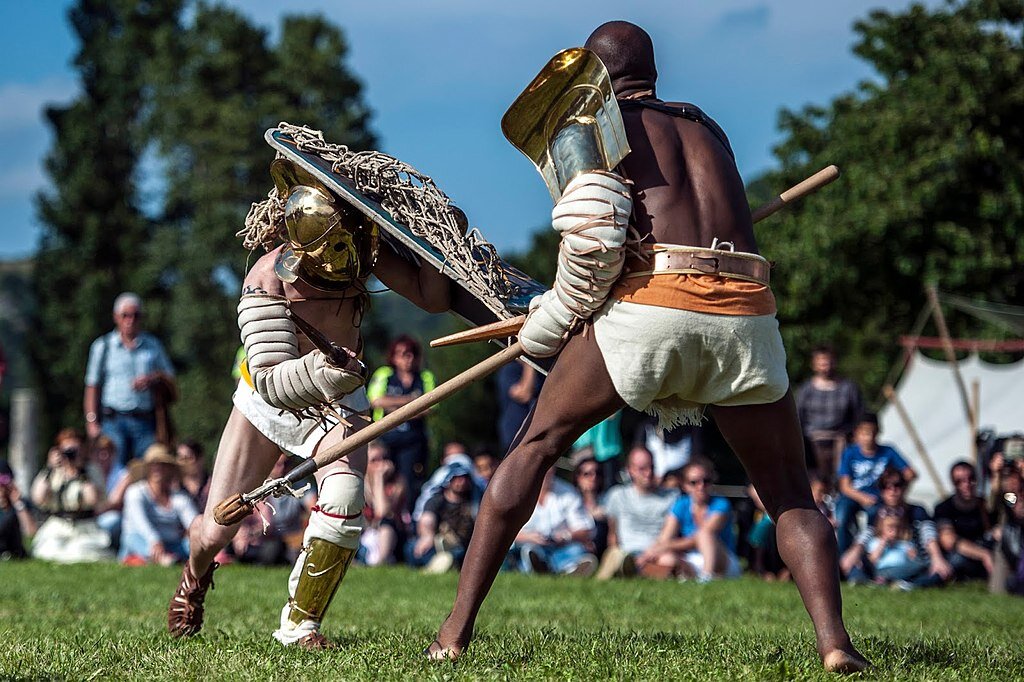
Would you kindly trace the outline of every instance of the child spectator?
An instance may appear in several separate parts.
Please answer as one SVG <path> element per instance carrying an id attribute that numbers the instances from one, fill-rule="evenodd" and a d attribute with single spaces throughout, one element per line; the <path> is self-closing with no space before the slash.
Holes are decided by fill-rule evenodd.
<path id="1" fill-rule="evenodd" d="M 732 510 L 729 501 L 723 497 L 713 497 L 709 491 L 716 475 L 711 461 L 694 458 L 681 469 L 685 494 L 677 499 L 666 518 L 657 542 L 637 559 L 637 564 L 645 576 L 658 577 L 677 575 L 684 578 L 696 578 L 702 582 L 721 577 L 731 578 L 739 577 L 741 570 L 735 551 L 735 539 L 732 526 Z"/>
<path id="2" fill-rule="evenodd" d="M 232 540 L 232 549 L 236 558 L 242 563 L 251 563 L 259 565 L 292 565 L 301 551 L 303 532 L 311 510 L 316 502 L 316 494 L 309 490 L 301 498 L 288 495 L 259 503 L 258 513 L 249 515 L 243 522 L 239 531 Z M 282 453 L 271 472 L 270 478 L 284 477 L 290 469 L 287 456 Z"/>
<path id="3" fill-rule="evenodd" d="M 767 581 L 789 581 L 791 575 L 780 555 L 777 544 L 775 524 L 767 513 L 754 487 L 750 484 L 747 488 L 747 493 L 760 515 L 748 532 L 748 541 L 752 550 L 751 563 L 752 570 L 763 579 Z"/>
<path id="4" fill-rule="evenodd" d="M 876 516 L 873 536 L 867 542 L 865 546 L 869 561 L 873 565 L 877 581 L 886 584 L 891 583 L 903 589 L 910 589 L 914 585 L 909 581 L 927 570 L 928 564 L 927 560 L 919 557 L 917 548 L 911 537 L 910 525 L 898 508 L 883 507 Z"/>
<path id="5" fill-rule="evenodd" d="M 837 529 L 838 549 L 841 554 L 849 548 L 857 529 L 856 514 L 861 511 L 867 512 L 879 502 L 879 492 L 876 483 L 883 471 L 890 467 L 900 471 L 906 482 L 912 481 L 917 474 L 894 448 L 878 443 L 877 439 L 879 432 L 877 416 L 869 413 L 861 417 L 854 430 L 853 443 L 843 451 L 839 467 L 839 494 L 835 509 Z"/>
<path id="6" fill-rule="evenodd" d="M 104 498 L 96 508 L 96 521 L 100 528 L 109 536 L 111 549 L 115 551 L 119 548 L 121 529 L 121 521 L 124 493 L 131 481 L 127 469 L 120 464 L 114 441 L 103 433 L 94 440 L 90 449 L 88 470 L 90 477 L 105 494 Z"/>
<path id="7" fill-rule="evenodd" d="M 485 487 L 490 481 L 499 464 L 499 460 L 489 449 L 478 449 L 473 456 L 473 462 L 474 470 L 477 480 L 482 481 Z"/>
<path id="8" fill-rule="evenodd" d="M 192 499 L 179 487 L 180 468 L 176 458 L 165 444 L 155 443 L 147 449 L 142 459 L 133 462 L 130 471 L 134 481 L 125 492 L 122 539 L 119 557 L 126 565 L 142 565 L 148 563 L 168 565 L 188 559 L 188 528 L 198 513 Z"/>
<path id="9" fill-rule="evenodd" d="M 593 520 L 586 511 L 582 499 L 573 486 L 555 477 L 553 468 L 548 470 L 542 482 L 537 505 L 532 515 L 517 536 L 511 550 L 519 560 L 519 568 L 525 572 L 553 573 L 586 577 L 591 575 L 597 567 L 597 558 L 586 550 L 587 544 L 592 542 L 595 525 Z"/>

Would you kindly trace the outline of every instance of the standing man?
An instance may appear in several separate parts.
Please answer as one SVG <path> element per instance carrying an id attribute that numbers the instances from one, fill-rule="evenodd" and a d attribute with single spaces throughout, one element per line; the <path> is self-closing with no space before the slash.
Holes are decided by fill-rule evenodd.
<path id="1" fill-rule="evenodd" d="M 586 172 L 570 180 L 553 211 L 553 227 L 562 234 L 555 287 L 531 302 L 532 311 L 518 337 L 532 356 L 560 355 L 541 390 L 537 405 L 485 492 L 453 607 L 427 654 L 442 661 L 459 655 L 469 643 L 477 614 L 511 544 L 534 508 L 547 470 L 584 431 L 626 405 L 657 414 L 662 424 L 699 423 L 708 404 L 724 437 L 741 460 L 777 526 L 780 552 L 792 572 L 815 628 L 818 652 L 827 670 L 853 672 L 870 665 L 855 649 L 843 624 L 834 532 L 812 498 L 804 457 L 802 436 L 789 386 L 774 297 L 768 285 L 768 262 L 758 254 L 745 192 L 727 139 L 719 126 L 694 105 L 662 102 L 655 96 L 656 71 L 652 41 L 643 29 L 626 22 L 610 22 L 598 28 L 585 44 L 605 63 L 622 110 L 630 152 L 615 172 Z M 648 249 L 644 259 L 631 259 L 622 278 L 627 229 L 634 226 Z M 588 333 L 573 333 L 585 325 Z"/>
<path id="2" fill-rule="evenodd" d="M 87 434 L 91 441 L 104 432 L 114 443 L 120 463 L 124 465 L 131 459 L 141 457 L 156 438 L 158 390 L 172 396 L 176 390 L 173 368 L 161 343 L 156 337 L 141 330 L 142 303 L 139 296 L 129 291 L 116 297 L 113 308 L 114 330 L 96 339 L 91 345 L 85 379 L 84 409 Z"/>
<path id="3" fill-rule="evenodd" d="M 840 454 L 843 450 L 862 410 L 862 400 L 859 388 L 853 381 L 836 375 L 836 352 L 829 346 L 818 346 L 812 350 L 811 359 L 812 377 L 799 387 L 796 396 L 798 414 L 806 440 L 811 446 L 814 464 L 818 475 L 830 491 L 834 489 L 836 481 L 836 470 Z"/>

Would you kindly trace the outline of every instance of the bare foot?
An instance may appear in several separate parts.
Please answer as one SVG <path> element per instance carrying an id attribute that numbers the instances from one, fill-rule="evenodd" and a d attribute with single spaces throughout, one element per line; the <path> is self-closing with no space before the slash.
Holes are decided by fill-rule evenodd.
<path id="1" fill-rule="evenodd" d="M 464 652 L 472 636 L 472 630 L 468 633 L 460 633 L 450 624 L 451 616 L 450 614 L 439 630 L 438 635 L 424 653 L 430 661 L 454 661 Z"/>
<path id="2" fill-rule="evenodd" d="M 850 652 L 839 649 L 835 649 L 824 655 L 822 659 L 824 668 L 829 672 L 844 674 L 854 674 L 865 670 L 871 666 L 871 663 L 854 649 L 851 648 Z"/>
<path id="3" fill-rule="evenodd" d="M 463 648 L 458 646 L 445 647 L 441 645 L 436 638 L 424 652 L 428 660 L 435 662 L 451 662 L 457 659 L 463 651 Z"/>

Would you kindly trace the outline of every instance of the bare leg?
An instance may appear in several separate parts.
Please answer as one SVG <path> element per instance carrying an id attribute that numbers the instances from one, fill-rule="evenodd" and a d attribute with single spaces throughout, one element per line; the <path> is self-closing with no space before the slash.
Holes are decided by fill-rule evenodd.
<path id="1" fill-rule="evenodd" d="M 499 466 L 483 497 L 473 535 L 462 567 L 455 604 L 427 653 L 432 658 L 455 658 L 469 644 L 477 614 L 516 535 L 534 511 L 544 474 L 585 430 L 611 415 L 625 404 L 615 391 L 594 337 L 592 333 L 573 337 L 562 352 L 543 387 L 534 410 L 514 442 L 510 453 Z"/>
<path id="2" fill-rule="evenodd" d="M 832 526 L 817 508 L 811 494 L 803 452 L 803 444 L 792 395 L 788 394 L 773 404 L 735 407 L 715 407 L 713 413 L 721 432 L 744 466 L 767 512 L 776 523 L 779 553 L 792 574 L 815 629 L 818 651 L 827 669 L 836 672 L 854 672 L 870 665 L 853 647 L 843 622 L 836 542 Z"/>
<path id="3" fill-rule="evenodd" d="M 223 499 L 239 492 L 249 491 L 262 483 L 270 473 L 280 454 L 280 449 L 256 429 L 236 408 L 232 408 L 219 444 L 210 485 L 207 507 L 204 513 L 195 519 L 189 531 L 191 568 L 195 576 L 203 576 L 217 553 L 227 545 L 237 532 L 240 524 L 228 527 L 218 525 L 213 518 L 213 508 Z"/>

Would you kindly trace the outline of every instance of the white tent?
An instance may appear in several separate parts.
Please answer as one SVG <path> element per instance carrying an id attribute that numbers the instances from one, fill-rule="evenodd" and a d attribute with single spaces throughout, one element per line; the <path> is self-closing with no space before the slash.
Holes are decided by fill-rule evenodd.
<path id="1" fill-rule="evenodd" d="M 937 486 L 914 446 L 911 436 L 893 405 L 889 402 L 879 414 L 881 430 L 880 442 L 894 446 L 920 475 L 911 488 L 909 498 L 930 508 L 950 494 L 949 468 L 957 460 L 972 460 L 972 433 L 967 421 L 953 369 L 949 363 L 928 358 L 916 351 L 896 388 L 896 392 L 936 469 L 941 481 L 941 487 Z M 959 370 L 969 391 L 973 381 L 978 380 L 980 389 L 979 428 L 993 428 L 999 434 L 1024 430 L 1024 361 L 1001 365 L 984 362 L 975 354 L 959 362 Z"/>

